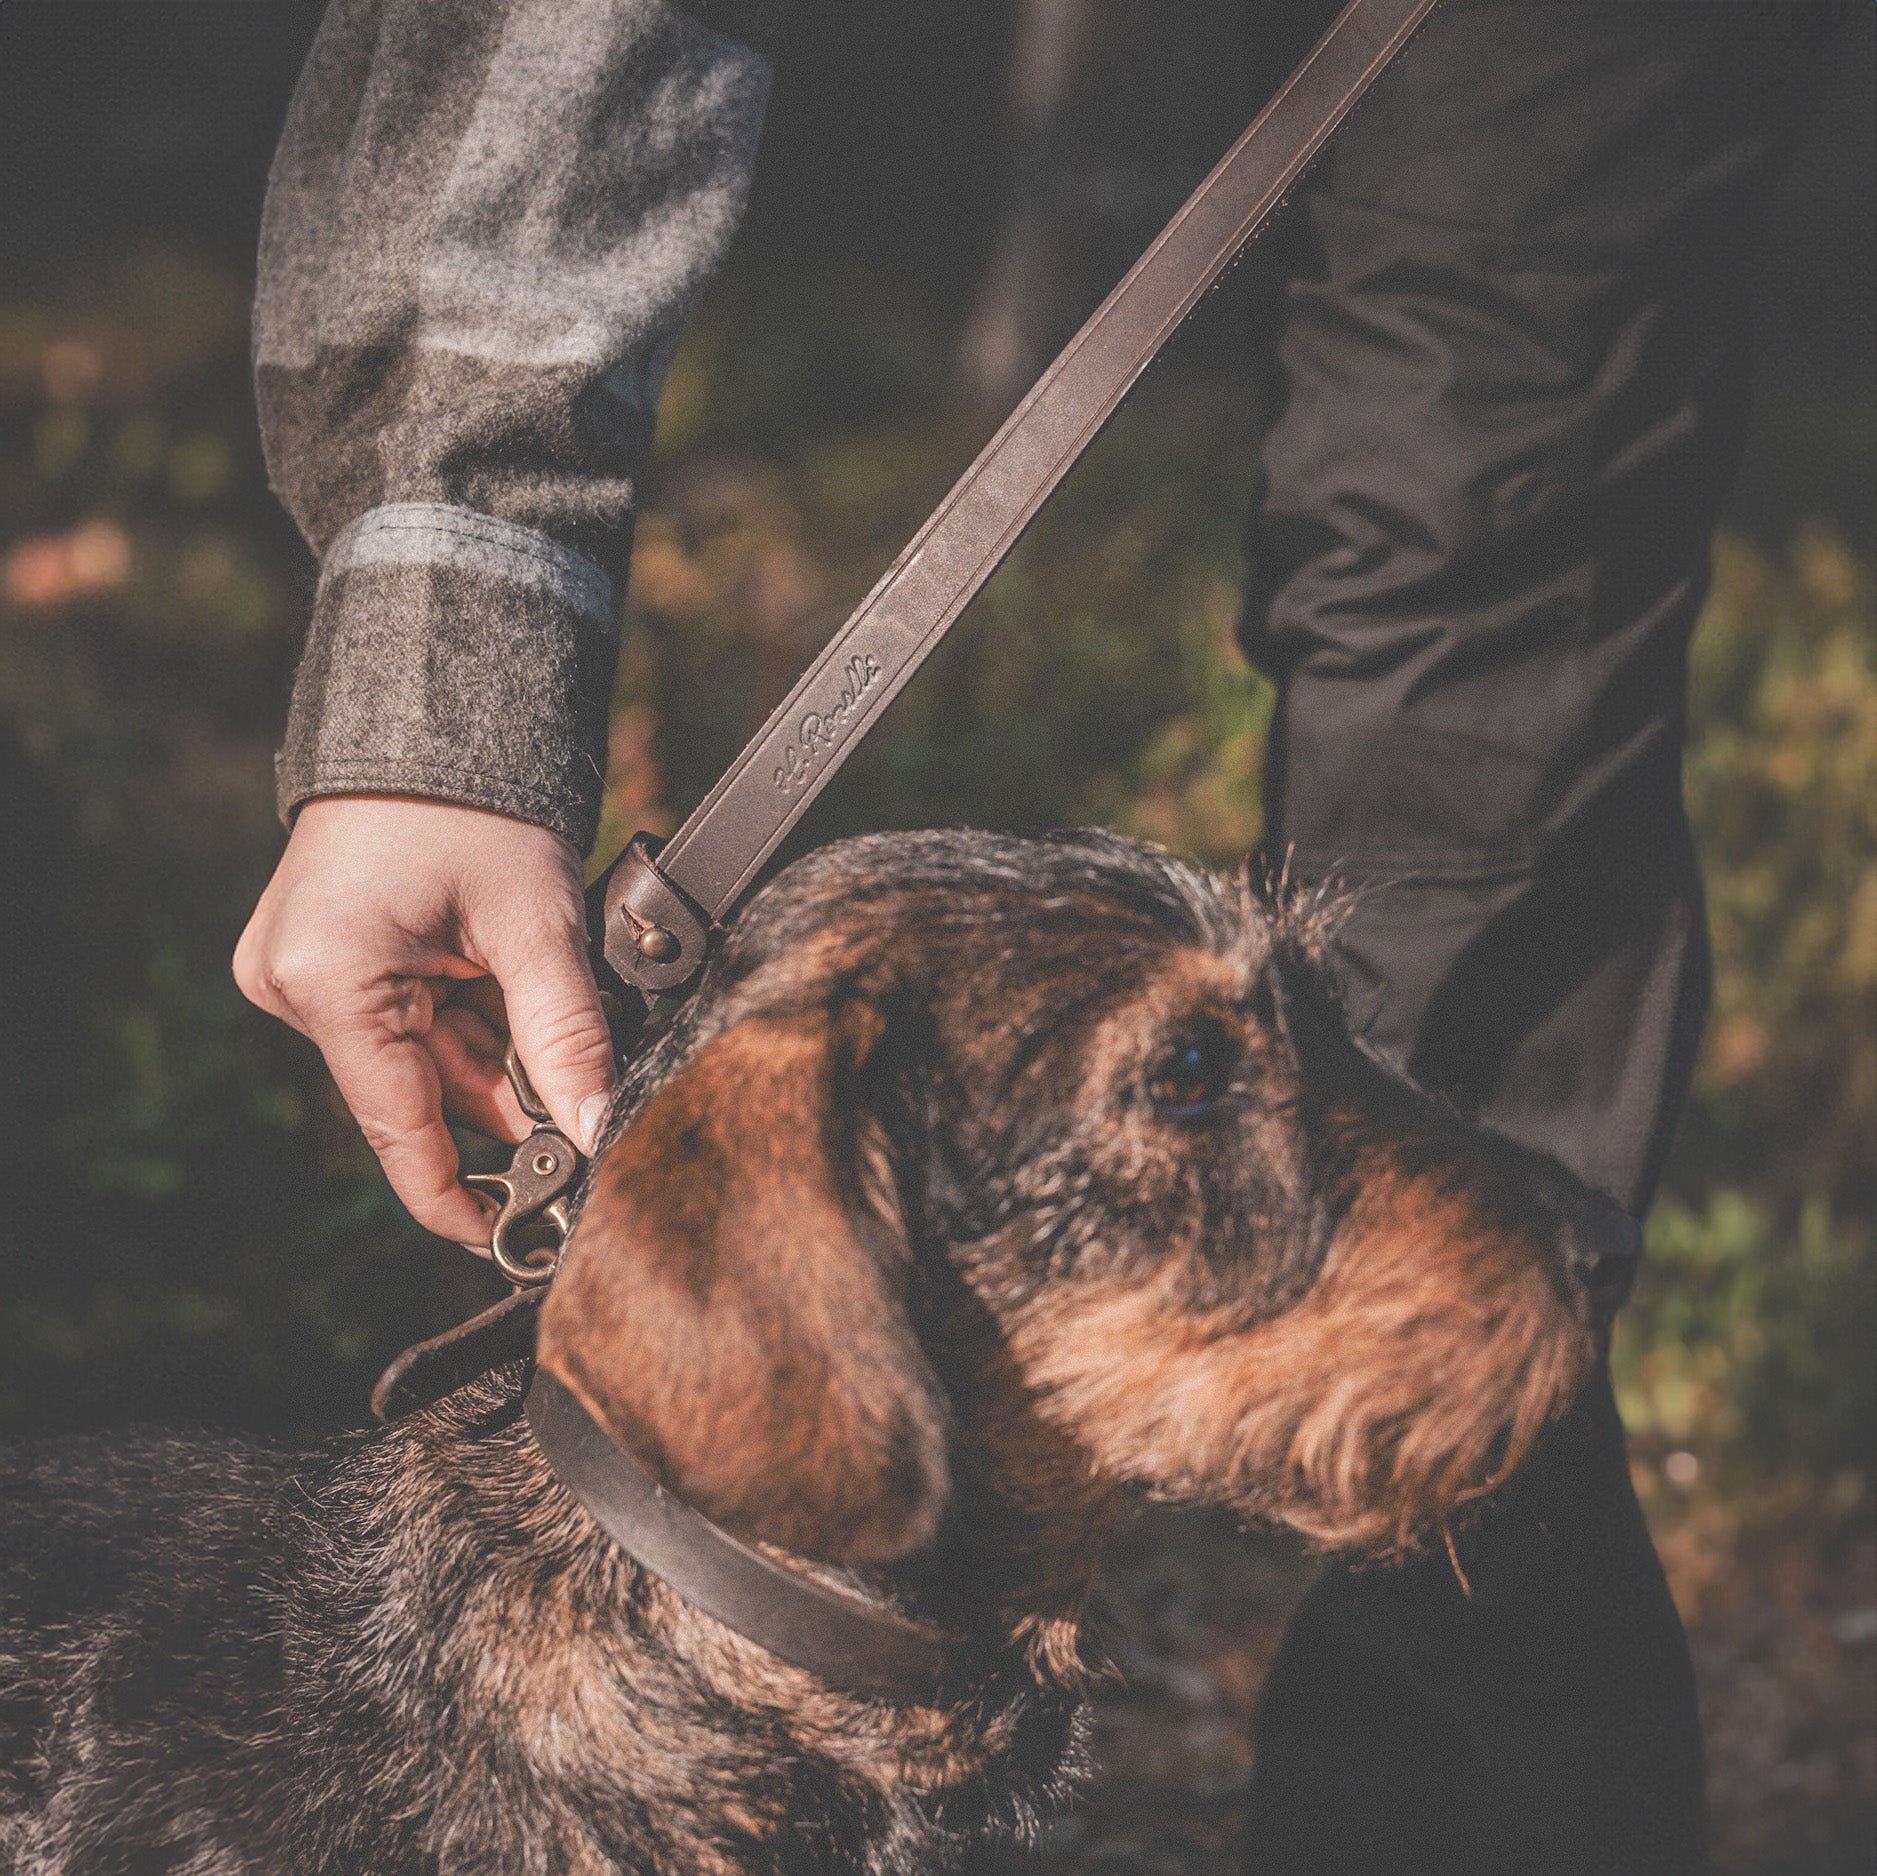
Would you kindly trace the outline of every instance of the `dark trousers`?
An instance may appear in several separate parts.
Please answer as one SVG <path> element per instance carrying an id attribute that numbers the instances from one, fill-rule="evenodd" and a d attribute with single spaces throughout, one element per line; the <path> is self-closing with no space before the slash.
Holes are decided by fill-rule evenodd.
<path id="1" fill-rule="evenodd" d="M 1738 262 L 1761 194 L 1817 89 L 1850 6 L 1820 0 L 1448 0 L 1339 138 L 1305 194 L 1279 346 L 1285 394 L 1264 449 L 1265 493 L 1251 530 L 1245 646 L 1280 688 L 1266 776 L 1268 846 L 1300 876 L 1341 878 L 1358 893 L 1343 949 L 1352 1015 L 1408 1072 L 1642 1212 L 1652 1194 L 1691 1072 L 1709 986 L 1700 880 L 1680 797 L 1687 640 L 1705 589 L 1710 534 L 1737 457 L 1744 375 Z M 1470 1597 L 1443 1551 L 1396 1568 L 1329 1568 L 1298 1612 L 1266 1687 L 1258 1723 L 1247 1866 L 1274 1876 L 1400 1872 L 1653 1876 L 1705 1867 L 1701 1747 L 1687 1647 L 1629 1481 L 1620 1423 L 1602 1386 L 1460 1546 Z"/>

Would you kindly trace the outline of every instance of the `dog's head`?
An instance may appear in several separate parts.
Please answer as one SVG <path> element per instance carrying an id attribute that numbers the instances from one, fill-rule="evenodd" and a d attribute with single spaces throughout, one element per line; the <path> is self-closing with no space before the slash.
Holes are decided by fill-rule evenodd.
<path id="1" fill-rule="evenodd" d="M 1349 1040 L 1319 964 L 1312 920 L 1139 844 L 1093 833 L 1035 839 L 935 833 L 873 837 L 832 847 L 791 868 L 748 909 L 677 1032 L 625 1099 L 541 1320 L 540 1359 L 675 1491 L 729 1527 L 832 1562 L 885 1563 L 924 1549 L 942 1526 L 958 1455 L 999 1448 L 1000 1463 L 1098 1487 L 1124 1482 L 1280 1519 L 1328 1545 L 1399 1546 L 1506 1477 L 1577 1390 L 1594 1355 L 1580 1271 L 1594 1256 L 1594 1202 L 1550 1162 L 1466 1126 L 1380 1068 Z"/>

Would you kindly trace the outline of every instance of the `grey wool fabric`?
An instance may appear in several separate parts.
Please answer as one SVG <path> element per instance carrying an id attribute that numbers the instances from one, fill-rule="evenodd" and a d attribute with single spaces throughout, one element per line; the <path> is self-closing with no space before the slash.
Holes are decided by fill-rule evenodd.
<path id="1" fill-rule="evenodd" d="M 460 801 L 541 823 L 585 850 L 594 837 L 637 482 L 651 443 L 657 393 L 693 299 L 727 247 L 746 197 L 771 76 L 767 58 L 724 27 L 763 36 L 745 16 L 648 0 L 333 0 L 297 90 L 272 173 L 263 223 L 255 323 L 256 381 L 270 478 L 323 566 L 277 774 L 282 818 L 316 795 L 380 791 Z"/>

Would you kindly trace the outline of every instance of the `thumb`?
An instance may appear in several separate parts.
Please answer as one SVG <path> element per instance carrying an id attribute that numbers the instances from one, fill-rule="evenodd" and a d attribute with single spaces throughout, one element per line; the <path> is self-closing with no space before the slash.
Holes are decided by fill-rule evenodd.
<path id="1" fill-rule="evenodd" d="M 601 1133 L 615 1076 L 613 1046 L 586 951 L 584 925 L 552 926 L 491 949 L 488 962 L 503 992 L 510 1031 L 524 1070 L 557 1127 L 590 1157 Z"/>

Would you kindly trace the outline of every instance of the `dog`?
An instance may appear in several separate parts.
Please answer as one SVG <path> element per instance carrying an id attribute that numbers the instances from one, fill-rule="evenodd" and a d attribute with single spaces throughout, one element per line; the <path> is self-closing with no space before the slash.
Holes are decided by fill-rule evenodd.
<path id="1" fill-rule="evenodd" d="M 947 1637 L 944 1686 L 917 1702 L 844 1691 L 708 1616 L 607 1538 L 548 1466 L 520 1406 L 527 1368 L 513 1364 L 386 1431 L 308 1452 L 153 1436 L 42 1445 L 8 1462 L 0 1566 L 0 1865 L 20 1876 L 267 1875 L 936 1872 L 988 1835 L 1031 1831 L 1080 1773 L 1090 1668 L 1082 1611 L 1105 1527 L 1126 1489 L 1285 1523 L 1322 1545 L 1385 1552 L 1417 1544 L 1508 1476 L 1575 1396 L 1597 1357 L 1591 1294 L 1614 1257 L 1590 1195 L 1550 1161 L 1471 1127 L 1379 1066 L 1347 1033 L 1326 970 L 1329 910 L 1098 832 L 1027 838 L 957 832 L 861 837 L 783 871 L 733 927 L 696 994 L 627 1074 L 538 1327 L 538 1365 L 676 1498 L 798 1575 L 909 1616 Z"/>

